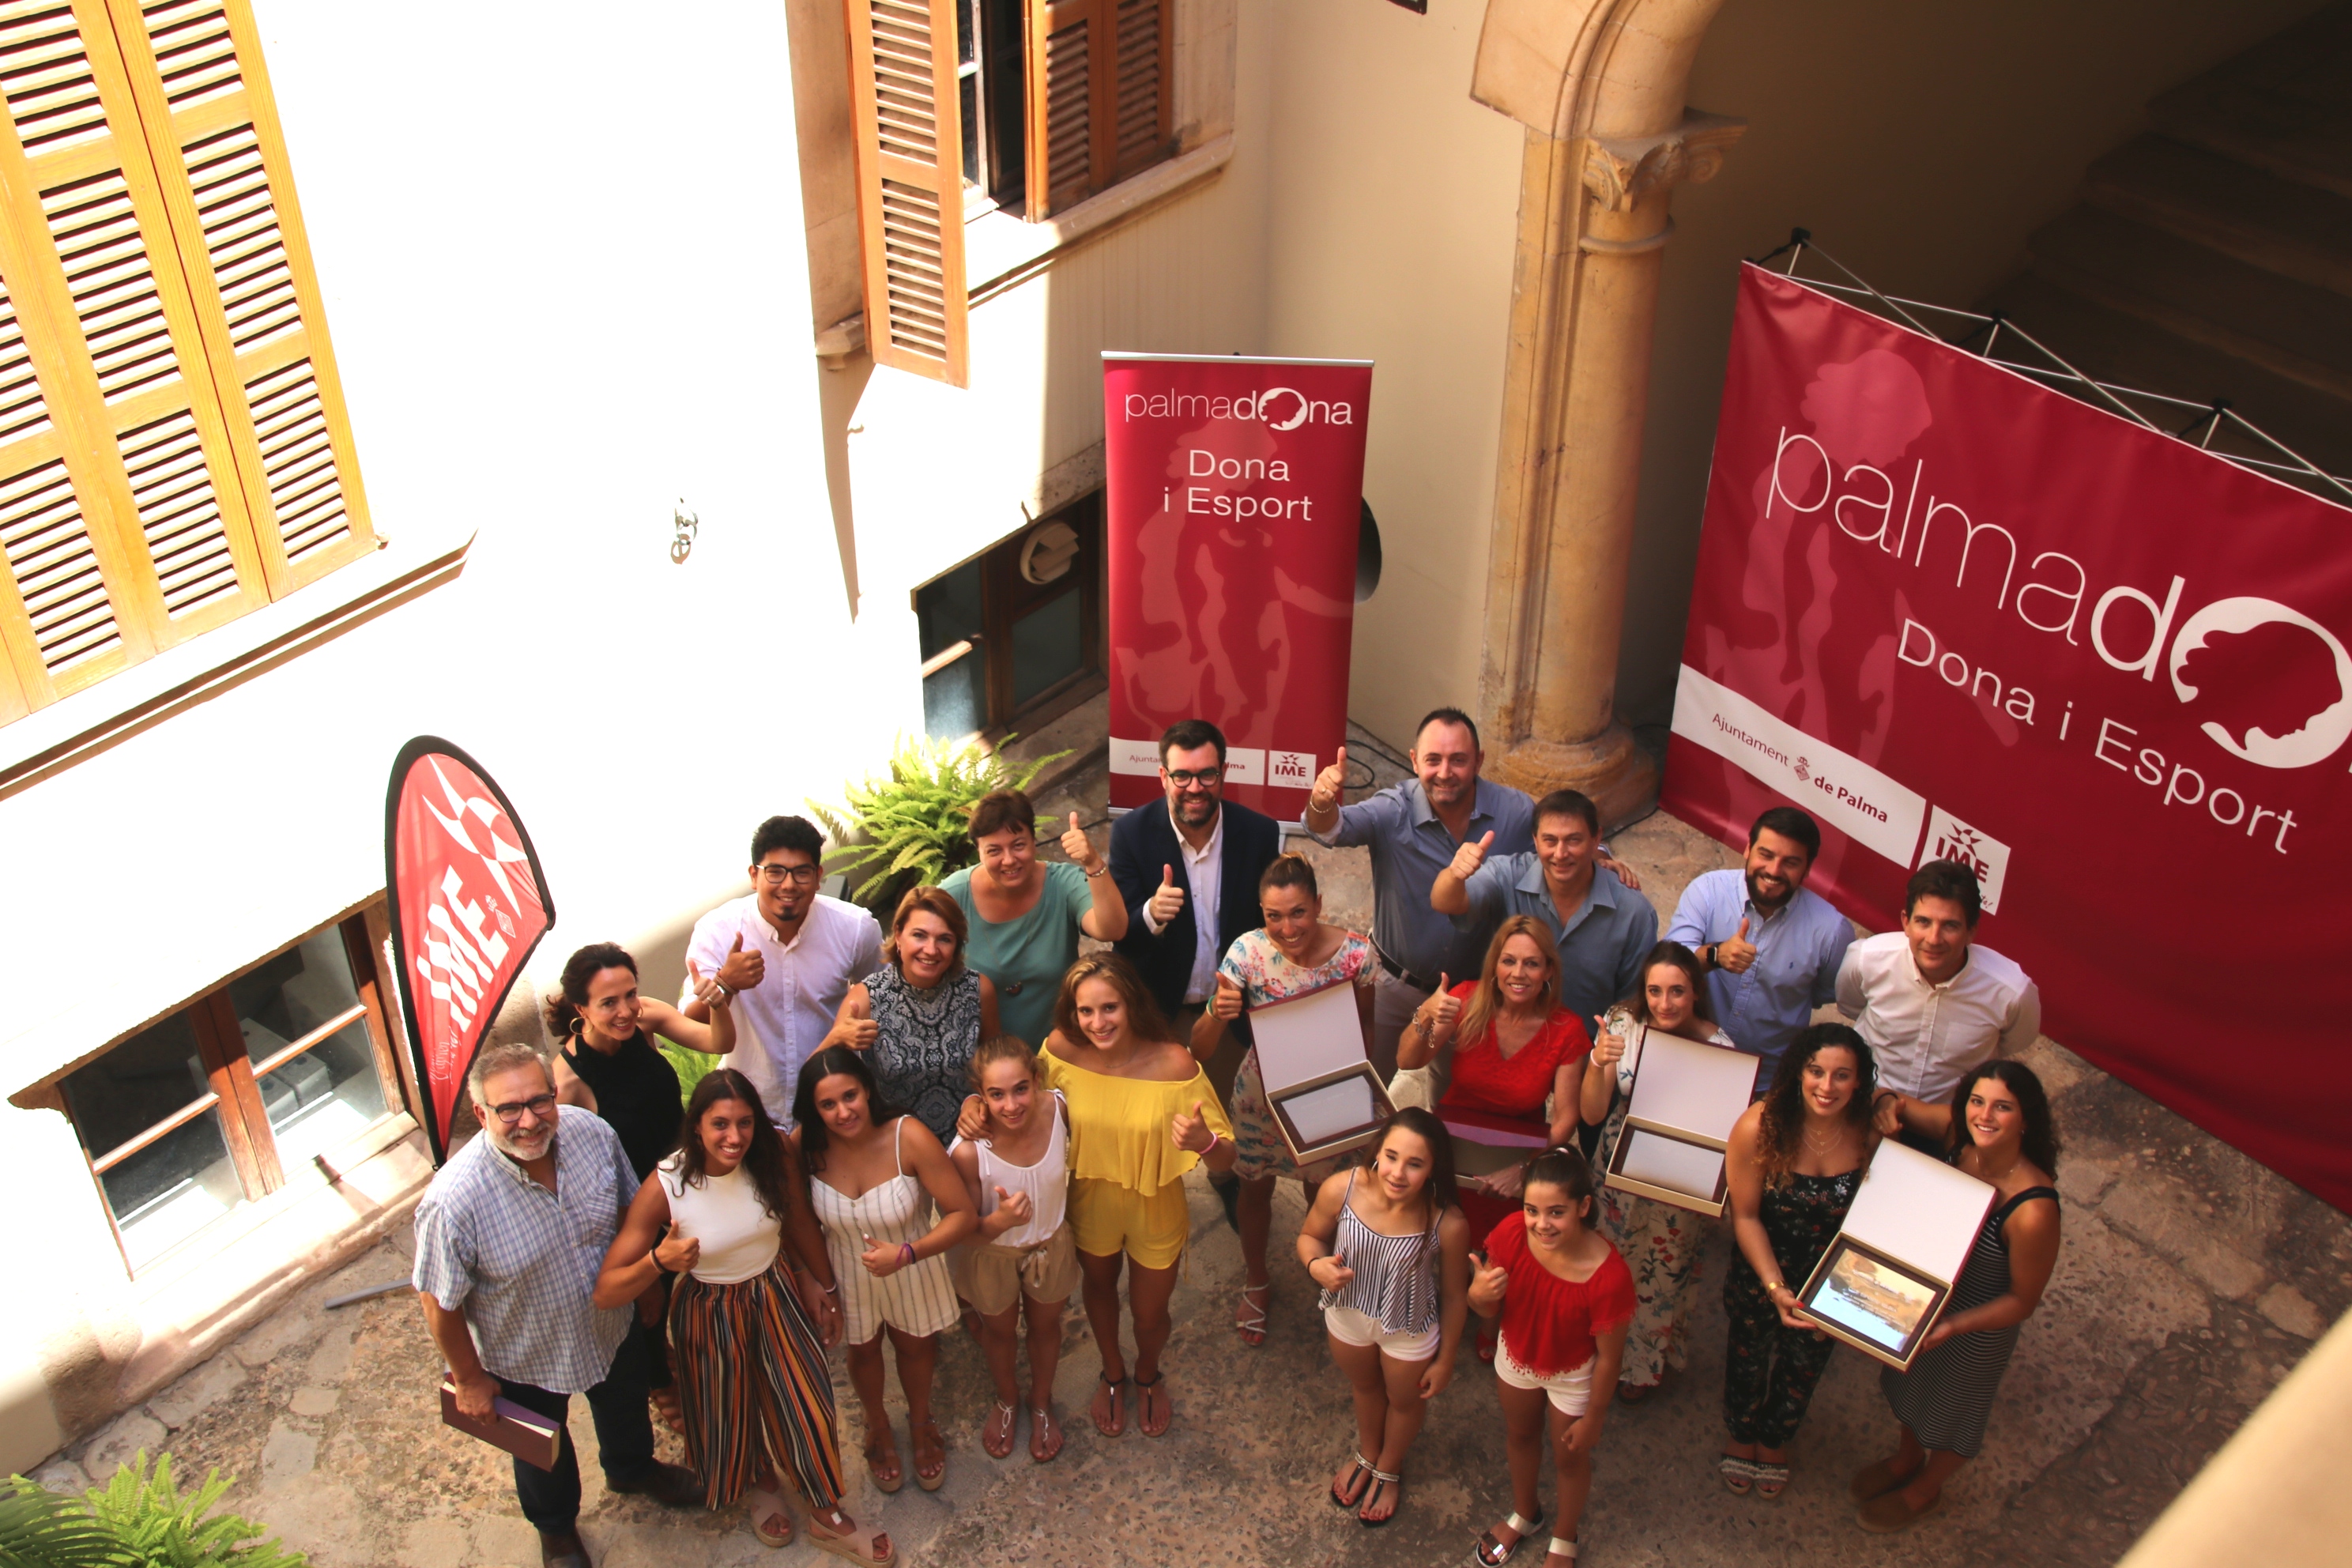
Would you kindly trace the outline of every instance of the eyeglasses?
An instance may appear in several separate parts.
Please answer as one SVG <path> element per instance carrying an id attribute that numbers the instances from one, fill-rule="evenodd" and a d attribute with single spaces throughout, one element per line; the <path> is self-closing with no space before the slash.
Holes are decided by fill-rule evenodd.
<path id="1" fill-rule="evenodd" d="M 1224 770 L 1221 765 L 1196 770 L 1170 770 L 1165 776 L 1180 790 L 1188 788 L 1196 784 L 1204 788 L 1214 786 L 1220 780 Z"/>
<path id="2" fill-rule="evenodd" d="M 780 885 L 788 880 L 799 887 L 814 886 L 821 874 L 820 867 L 813 864 L 795 866 L 763 864 L 756 868 L 764 882 L 772 886 Z"/>
<path id="3" fill-rule="evenodd" d="M 518 1124 L 526 1110 L 538 1120 L 544 1121 L 552 1118 L 558 1100 L 553 1093 L 544 1093 L 524 1101 L 493 1106 L 489 1108 L 503 1126 L 512 1127 Z"/>

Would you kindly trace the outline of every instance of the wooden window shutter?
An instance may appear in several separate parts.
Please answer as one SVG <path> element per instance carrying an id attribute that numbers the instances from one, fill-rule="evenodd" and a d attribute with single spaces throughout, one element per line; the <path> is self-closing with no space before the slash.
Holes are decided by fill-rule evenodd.
<path id="1" fill-rule="evenodd" d="M 867 342 L 875 362 L 961 386 L 968 384 L 968 344 L 956 0 L 847 0 Z"/>
<path id="2" fill-rule="evenodd" d="M 161 188 L 172 216 L 215 392 L 226 418 L 271 597 L 283 596 L 374 548 L 316 275 L 301 225 L 288 157 L 247 0 L 109 0 Z"/>
<path id="3" fill-rule="evenodd" d="M 0 87 L 7 104 L 0 155 L 0 541 L 10 571 L 0 581 L 0 643 L 13 683 L 0 683 L 0 721 L 34 710 L 258 605 L 372 548 L 312 279 L 244 1 L 0 0 Z M 250 167 L 213 175 L 210 205 L 198 196 L 208 177 L 197 142 L 243 128 Z"/>
<path id="4" fill-rule="evenodd" d="M 1027 179 L 1033 220 L 1056 214 L 1169 157 L 1172 153 L 1173 0 L 1026 0 Z"/>

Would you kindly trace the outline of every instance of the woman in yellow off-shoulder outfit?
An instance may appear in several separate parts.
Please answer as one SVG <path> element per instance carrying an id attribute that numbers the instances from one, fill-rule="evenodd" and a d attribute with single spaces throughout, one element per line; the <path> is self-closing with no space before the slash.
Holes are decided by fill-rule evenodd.
<path id="1" fill-rule="evenodd" d="M 1064 977 L 1055 1005 L 1055 1027 L 1040 1054 L 1040 1083 L 1066 1100 L 1071 1126 L 1069 1211 L 1083 1270 L 1085 1305 L 1103 1362 L 1089 1415 L 1104 1436 L 1118 1436 L 1126 1429 L 1122 1386 L 1129 1377 L 1119 1342 L 1119 1279 L 1123 1264 L 1130 1268 L 1127 1292 L 1134 1321 L 1138 1425 L 1147 1436 L 1164 1435 L 1173 1414 L 1158 1361 L 1171 1330 L 1169 1304 L 1191 1226 L 1181 1176 L 1197 1163 L 1223 1173 L 1237 1157 L 1231 1129 L 1212 1085 L 1186 1046 L 1177 1041 L 1134 969 L 1116 953 L 1099 952 L 1082 958 Z M 985 1130 L 981 1100 L 966 1100 L 959 1130 L 968 1139 Z"/>

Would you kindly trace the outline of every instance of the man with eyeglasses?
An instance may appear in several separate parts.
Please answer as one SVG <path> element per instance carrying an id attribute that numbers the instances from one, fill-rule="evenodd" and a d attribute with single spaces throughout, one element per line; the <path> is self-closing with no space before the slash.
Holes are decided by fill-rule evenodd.
<path id="1" fill-rule="evenodd" d="M 639 1183 L 615 1133 L 593 1111 L 558 1106 L 549 1062 L 529 1043 L 505 1042 L 482 1047 L 467 1080 L 481 1134 L 461 1147 L 435 1176 L 415 1215 L 415 1284 L 430 1334 L 446 1361 L 459 1412 L 477 1420 L 488 1418 L 501 1397 L 560 1424 L 557 1465 L 545 1471 L 518 1458 L 512 1468 L 522 1512 L 539 1532 L 544 1568 L 589 1568 L 575 1526 L 582 1497 L 578 1458 L 563 1423 L 572 1393 L 584 1393 L 591 1407 L 608 1490 L 648 1495 L 673 1508 L 699 1507 L 705 1492 L 690 1470 L 657 1461 L 648 1408 L 650 1366 L 634 1304 L 601 1310 L 593 1304 L 593 1284 Z"/>
<path id="2" fill-rule="evenodd" d="M 1129 931 L 1115 945 L 1136 967 L 1182 1040 L 1192 1039 L 1191 1026 L 1214 995 L 1216 966 L 1234 939 L 1264 923 L 1256 895 L 1259 877 L 1281 852 L 1281 831 L 1272 817 L 1223 799 L 1226 747 L 1220 729 L 1204 720 L 1185 720 L 1169 727 L 1159 742 L 1164 802 L 1129 811 L 1114 824 L 1110 837 L 1109 868 L 1129 912 Z M 1228 1098 L 1246 1045 L 1230 1031 L 1207 1068 L 1221 1096 Z"/>
<path id="3" fill-rule="evenodd" d="M 751 892 L 706 913 L 695 926 L 686 954 L 717 989 L 736 997 L 737 1047 L 724 1065 L 743 1071 L 759 1091 L 771 1121 L 788 1131 L 801 1064 L 819 1050 L 851 986 L 881 968 L 881 931 L 872 915 L 859 906 L 818 894 L 824 843 L 820 830 L 802 816 L 772 816 L 760 825 L 751 844 Z M 709 1003 L 690 989 L 680 997 L 680 1010 L 698 1022 L 709 1019 Z"/>

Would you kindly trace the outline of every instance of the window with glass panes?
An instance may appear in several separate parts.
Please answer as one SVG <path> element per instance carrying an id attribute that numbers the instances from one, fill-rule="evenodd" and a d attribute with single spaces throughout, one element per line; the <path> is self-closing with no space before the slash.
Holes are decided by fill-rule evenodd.
<path id="1" fill-rule="evenodd" d="M 362 915 L 326 927 L 121 1043 L 64 1078 L 57 1088 L 98 1180 L 130 1266 L 136 1270 L 242 1205 L 278 1190 L 305 1165 L 364 1132 L 400 1103 L 385 1007 Z"/>
<path id="2" fill-rule="evenodd" d="M 914 593 L 920 638 L 926 731 L 934 738 L 955 740 L 986 731 L 1037 722 L 1081 698 L 1097 682 L 1102 669 L 1100 502 L 1098 491 L 1031 525 Z"/>

